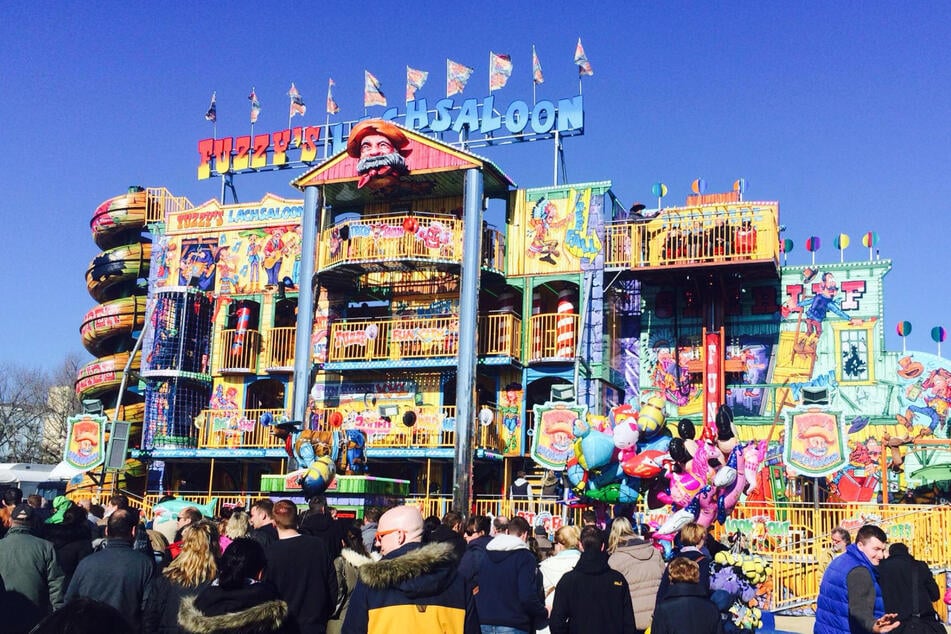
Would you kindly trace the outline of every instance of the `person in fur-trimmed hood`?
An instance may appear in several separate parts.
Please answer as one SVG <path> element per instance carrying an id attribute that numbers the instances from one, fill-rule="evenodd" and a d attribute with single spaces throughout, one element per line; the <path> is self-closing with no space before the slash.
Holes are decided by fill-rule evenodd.
<path id="1" fill-rule="evenodd" d="M 230 544 L 222 557 L 218 578 L 196 596 L 183 598 L 179 609 L 178 623 L 182 631 L 191 634 L 289 634 L 298 630 L 290 618 L 286 602 L 282 600 L 274 586 L 269 583 L 259 581 L 266 563 L 264 552 L 260 544 L 251 538 L 238 538 Z"/>
<path id="2" fill-rule="evenodd" d="M 380 634 L 398 631 L 420 633 L 479 634 L 479 623 L 471 590 L 457 573 L 458 559 L 450 544 L 440 543 L 422 544 L 423 519 L 417 507 L 402 506 L 389 510 L 380 518 L 375 539 L 383 556 L 379 562 L 365 563 L 359 567 L 359 580 L 352 594 L 343 627 L 343 634 Z"/>

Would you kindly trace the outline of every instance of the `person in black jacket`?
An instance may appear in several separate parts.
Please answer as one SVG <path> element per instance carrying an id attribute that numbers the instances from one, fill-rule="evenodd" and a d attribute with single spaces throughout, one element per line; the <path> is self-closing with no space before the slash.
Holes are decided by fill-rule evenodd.
<path id="1" fill-rule="evenodd" d="M 327 623 L 334 611 L 338 592 L 338 585 L 335 568 L 327 547 L 322 540 L 312 536 L 300 534 L 297 530 L 297 509 L 292 501 L 281 500 L 274 504 L 273 517 L 280 538 L 265 549 L 267 564 L 264 580 L 272 583 L 287 603 L 290 614 L 300 629 L 301 634 L 321 634 L 326 631 Z"/>
<path id="2" fill-rule="evenodd" d="M 178 615 L 179 628 L 187 634 L 206 634 L 227 632 L 233 634 L 294 633 L 298 631 L 291 620 L 287 605 L 273 585 L 259 581 L 265 566 L 265 557 L 261 544 L 250 538 L 239 538 L 232 542 L 223 555 L 218 578 L 195 597 L 188 596 L 183 599 Z"/>
<path id="3" fill-rule="evenodd" d="M 889 556 L 881 561 L 878 567 L 880 585 L 886 613 L 897 613 L 897 620 L 902 624 L 895 632 L 929 631 L 918 624 L 910 625 L 915 621 L 925 622 L 937 624 L 937 617 L 932 604 L 940 598 L 939 588 L 927 564 L 912 557 L 906 545 L 902 543 L 893 543 L 889 548 Z"/>
<path id="4" fill-rule="evenodd" d="M 710 558 L 702 549 L 705 543 L 707 531 L 705 527 L 694 522 L 690 522 L 683 527 L 679 533 L 680 549 L 676 552 L 677 556 L 686 558 L 698 564 L 699 570 L 699 586 L 708 596 L 710 592 Z M 669 587 L 669 572 L 665 570 L 657 592 L 656 603 L 660 602 L 664 597 Z"/>
<path id="5" fill-rule="evenodd" d="M 343 532 L 339 523 L 335 521 L 330 512 L 326 499 L 322 494 L 314 497 L 309 501 L 309 508 L 300 519 L 299 532 L 304 535 L 316 537 L 323 541 L 329 552 L 332 560 L 339 556 L 342 549 Z M 275 516 L 275 525 L 277 521 Z"/>
<path id="6" fill-rule="evenodd" d="M 581 534 L 581 556 L 574 568 L 563 575 L 556 588 L 549 624 L 551 634 L 581 634 L 585 632 L 609 632 L 621 634 L 635 634 L 634 612 L 628 585 L 623 575 L 609 567 L 603 533 L 597 527 L 586 527 Z"/>
<path id="7" fill-rule="evenodd" d="M 71 505 L 63 511 L 62 515 L 57 514 L 50 518 L 44 526 L 44 533 L 43 537 L 52 543 L 56 552 L 57 558 L 65 577 L 64 585 L 68 587 L 70 581 L 76 568 L 81 560 L 92 553 L 92 533 L 84 510 L 76 505 Z"/>
<path id="8" fill-rule="evenodd" d="M 651 626 L 651 634 L 722 634 L 723 630 L 718 607 L 707 596 L 707 591 L 699 586 L 700 570 L 698 563 L 684 557 L 676 557 L 668 567 L 670 586 L 663 599 L 656 606 Z"/>
<path id="9" fill-rule="evenodd" d="M 489 534 L 491 530 L 491 520 L 486 516 L 474 515 L 466 522 L 465 538 L 467 542 L 466 550 L 460 561 L 458 571 L 470 587 L 474 588 L 478 586 L 478 571 L 486 555 L 486 547 L 492 538 Z"/>

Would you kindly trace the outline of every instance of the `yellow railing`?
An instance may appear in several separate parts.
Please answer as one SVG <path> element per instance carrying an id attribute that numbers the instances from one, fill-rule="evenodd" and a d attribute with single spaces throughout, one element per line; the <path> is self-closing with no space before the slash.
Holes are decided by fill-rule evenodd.
<path id="1" fill-rule="evenodd" d="M 377 360 L 389 360 L 452 357 L 458 355 L 458 317 L 428 317 L 424 318 L 402 318 L 367 321 L 338 321 L 331 324 L 330 347 L 328 358 L 330 362 Z M 521 319 L 509 313 L 479 317 L 479 343 L 478 354 L 483 355 L 506 355 L 520 359 L 521 349 Z"/>
<path id="2" fill-rule="evenodd" d="M 156 222 L 165 221 L 165 213 L 172 213 L 192 208 L 194 206 L 187 197 L 181 196 L 174 196 L 164 187 L 153 188 L 147 188 L 147 197 L 146 222 Z"/>
<path id="3" fill-rule="evenodd" d="M 453 448 L 455 441 L 455 429 L 444 429 L 444 423 L 455 418 L 457 409 L 453 406 L 441 407 L 422 406 L 414 410 L 416 414 L 416 423 L 411 427 L 404 426 L 399 419 L 392 420 L 388 426 L 381 428 L 375 425 L 363 430 L 367 432 L 367 447 L 371 449 L 376 448 Z M 474 447 L 502 451 L 499 429 L 501 418 L 497 411 L 493 410 L 493 422 L 485 427 L 479 423 L 477 410 L 472 426 Z M 333 409 L 325 409 L 320 412 L 316 429 L 323 431 L 332 430 L 328 422 Z"/>
<path id="4" fill-rule="evenodd" d="M 319 268 L 323 268 L 349 262 L 416 260 L 460 261 L 462 249 L 462 223 L 454 217 L 417 214 L 402 214 L 394 216 L 382 216 L 347 220 L 337 224 L 321 233 Z"/>
<path id="5" fill-rule="evenodd" d="M 483 229 L 482 251 L 483 255 L 482 262 L 482 266 L 498 270 L 500 270 L 504 267 L 505 257 L 505 241 L 504 234 L 497 230 L 490 228 Z"/>
<path id="6" fill-rule="evenodd" d="M 575 359 L 579 321 L 578 314 L 566 313 L 558 314 L 536 314 L 530 318 L 529 353 L 528 362 L 563 359 L 568 360 Z"/>
<path id="7" fill-rule="evenodd" d="M 644 222 L 621 222 L 606 226 L 605 266 L 612 267 L 640 268 L 704 264 L 722 264 L 754 260 L 770 260 L 778 265 L 779 254 L 778 209 L 774 203 L 739 204 L 723 207 L 701 207 L 678 210 L 666 210 L 657 218 Z"/>
<path id="8" fill-rule="evenodd" d="M 517 359 L 521 359 L 521 319 L 512 314 L 494 314 L 485 316 L 479 318 L 479 325 L 478 346 L 480 355 L 500 355 L 509 356 Z"/>
<path id="9" fill-rule="evenodd" d="M 221 509 L 225 506 L 242 507 L 247 511 L 256 500 L 268 497 L 258 492 L 249 492 L 245 494 L 239 494 L 233 491 L 226 492 L 213 492 L 210 496 L 206 493 L 194 492 L 166 492 L 179 500 L 200 505 L 205 505 L 212 499 L 217 499 L 215 510 L 216 516 L 220 516 Z M 151 519 L 152 513 L 152 507 L 164 496 L 157 494 L 146 494 L 141 503 L 141 508 L 146 517 Z"/>
<path id="10" fill-rule="evenodd" d="M 269 448 L 282 447 L 284 442 L 271 435 L 272 427 L 260 425 L 260 418 L 266 412 L 270 412 L 275 419 L 286 414 L 283 410 L 271 409 L 205 409 L 197 416 L 195 422 L 199 430 L 198 448 Z"/>
<path id="11" fill-rule="evenodd" d="M 220 372 L 232 372 L 255 373 L 257 368 L 259 353 L 261 346 L 261 334 L 256 330 L 248 330 L 240 334 L 234 329 L 221 330 L 218 339 L 219 343 L 216 356 L 215 365 L 216 370 Z"/>
<path id="12" fill-rule="evenodd" d="M 294 364 L 296 339 L 296 327 L 275 327 L 270 330 L 266 339 L 265 351 L 266 355 L 266 369 L 292 369 Z"/>

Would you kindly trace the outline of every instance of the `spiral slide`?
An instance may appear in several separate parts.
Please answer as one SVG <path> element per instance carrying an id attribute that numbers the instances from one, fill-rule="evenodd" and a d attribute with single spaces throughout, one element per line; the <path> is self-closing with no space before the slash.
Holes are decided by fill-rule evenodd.
<path id="1" fill-rule="evenodd" d="M 151 253 L 151 244 L 146 242 L 118 246 L 101 253 L 90 263 L 86 273 L 87 290 L 96 301 L 103 302 L 134 294 L 138 291 L 138 280 L 148 278 Z"/>
<path id="2" fill-rule="evenodd" d="M 87 312 L 80 328 L 84 347 L 95 356 L 104 356 L 117 351 L 130 350 L 134 344 L 133 332 L 141 331 L 145 323 L 146 298 L 142 296 L 129 296 L 101 304 Z"/>
<path id="3" fill-rule="evenodd" d="M 102 249 L 109 249 L 125 244 L 133 243 L 145 227 L 148 196 L 147 192 L 140 188 L 131 188 L 128 193 L 106 200 L 97 207 L 90 222 L 93 240 Z"/>

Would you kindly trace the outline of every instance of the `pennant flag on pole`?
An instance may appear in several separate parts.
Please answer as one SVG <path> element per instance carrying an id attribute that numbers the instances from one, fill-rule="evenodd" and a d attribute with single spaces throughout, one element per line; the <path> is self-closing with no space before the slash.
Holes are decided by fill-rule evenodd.
<path id="1" fill-rule="evenodd" d="M 504 54 L 496 54 L 490 51 L 489 82 L 489 88 L 490 92 L 504 87 L 512 73 L 513 65 L 510 55 Z"/>
<path id="2" fill-rule="evenodd" d="M 327 96 L 326 111 L 328 115 L 333 114 L 337 114 L 339 111 L 339 107 L 335 101 L 332 95 L 332 87 L 336 84 L 332 78 L 329 78 Z"/>
<path id="3" fill-rule="evenodd" d="M 252 87 L 252 90 L 248 98 L 251 103 L 250 116 L 250 120 L 251 124 L 255 124 L 258 119 L 261 107 L 256 94 L 254 87 Z"/>
<path id="4" fill-rule="evenodd" d="M 386 106 L 387 102 L 384 94 L 382 91 L 380 83 L 376 77 L 368 71 L 365 72 L 364 107 L 376 105 Z"/>
<path id="5" fill-rule="evenodd" d="M 216 92 L 213 92 L 211 99 L 210 105 L 205 115 L 205 119 L 215 124 L 217 118 L 216 111 Z"/>
<path id="6" fill-rule="evenodd" d="M 306 112 L 306 107 L 293 81 L 288 94 L 290 98 L 290 119 L 296 114 L 300 114 L 302 117 Z"/>
<path id="7" fill-rule="evenodd" d="M 453 61 L 447 58 L 447 98 L 457 94 L 462 93 L 468 80 L 474 71 L 474 69 Z"/>
<path id="8" fill-rule="evenodd" d="M 532 71 L 534 84 L 540 84 L 544 82 L 544 79 L 541 65 L 534 46 L 533 44 L 532 51 Z"/>
<path id="9" fill-rule="evenodd" d="M 593 76 L 593 69 L 585 54 L 580 37 L 579 36 L 574 58 L 574 62 L 579 68 L 579 76 L 586 75 Z"/>
<path id="10" fill-rule="evenodd" d="M 422 88 L 428 78 L 428 72 L 411 68 L 407 65 L 406 70 L 407 75 L 406 82 L 406 101 L 408 102 L 414 100 L 416 91 Z"/>

